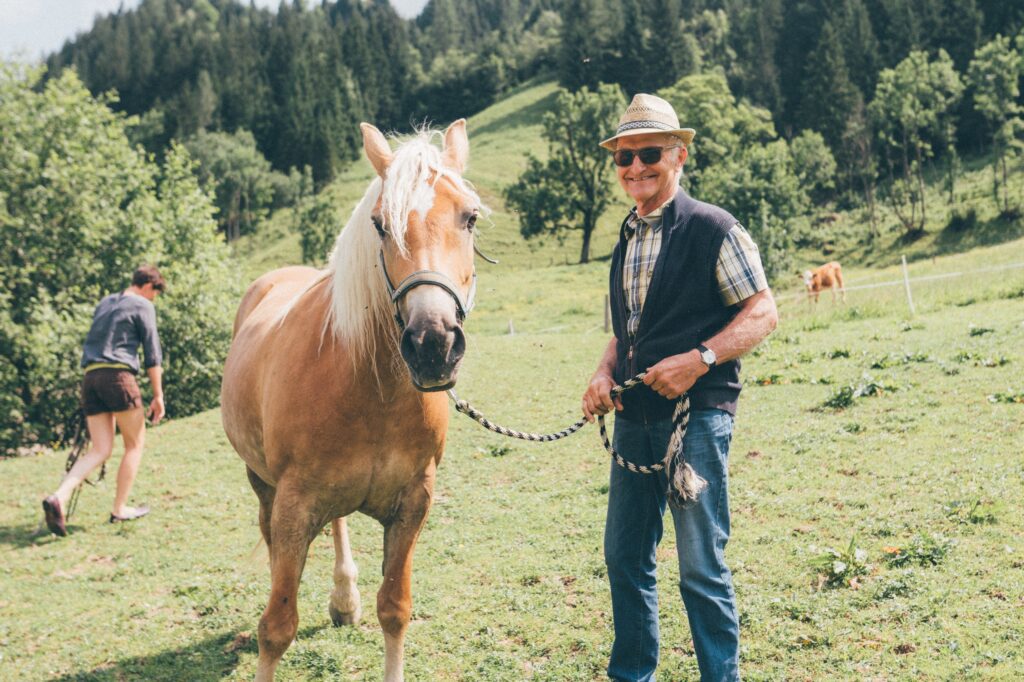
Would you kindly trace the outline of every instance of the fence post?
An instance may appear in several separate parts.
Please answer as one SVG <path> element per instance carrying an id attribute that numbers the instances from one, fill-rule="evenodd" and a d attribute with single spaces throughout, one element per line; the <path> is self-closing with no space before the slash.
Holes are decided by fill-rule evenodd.
<path id="1" fill-rule="evenodd" d="M 906 255 L 901 255 L 902 263 L 902 267 L 905 290 L 911 315 L 912 317 L 916 315 L 915 308 L 912 297 L 907 264 Z"/>
<path id="2" fill-rule="evenodd" d="M 515 335 L 514 325 L 513 324 L 513 320 L 510 318 L 508 321 L 508 329 L 507 331 L 508 335 Z"/>
<path id="3" fill-rule="evenodd" d="M 606 293 L 604 296 L 604 332 L 607 333 L 610 331 L 610 308 L 609 295 Z"/>

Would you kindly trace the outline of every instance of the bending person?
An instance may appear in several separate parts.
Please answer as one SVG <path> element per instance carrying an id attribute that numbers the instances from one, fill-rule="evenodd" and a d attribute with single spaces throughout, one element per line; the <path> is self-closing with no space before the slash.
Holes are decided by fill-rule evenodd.
<path id="1" fill-rule="evenodd" d="M 166 282 L 154 266 L 142 265 L 134 272 L 131 286 L 124 291 L 106 296 L 97 306 L 84 346 L 81 365 L 85 371 L 81 393 L 81 403 L 86 416 L 91 443 L 88 452 L 77 460 L 56 491 L 42 501 L 47 527 L 56 535 L 67 536 L 65 512 L 73 490 L 112 455 L 116 427 L 120 429 L 125 450 L 118 472 L 116 491 L 110 517 L 111 523 L 137 519 L 148 513 L 148 506 L 130 507 L 127 503 L 141 460 L 144 444 L 146 415 L 155 425 L 163 418 L 165 411 L 162 383 L 161 352 L 153 301 L 164 289 Z M 143 414 L 143 400 L 135 377 L 140 367 L 138 352 L 140 345 L 144 351 L 145 365 L 154 394 L 147 415 Z"/>

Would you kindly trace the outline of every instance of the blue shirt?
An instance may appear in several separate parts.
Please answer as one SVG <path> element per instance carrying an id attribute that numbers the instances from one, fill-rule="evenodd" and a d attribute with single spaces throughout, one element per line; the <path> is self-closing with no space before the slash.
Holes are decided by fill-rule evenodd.
<path id="1" fill-rule="evenodd" d="M 117 363 L 126 365 L 136 373 L 139 369 L 138 348 L 143 347 L 146 368 L 160 366 L 162 355 L 156 324 L 156 317 L 154 305 L 142 296 L 121 292 L 106 296 L 96 307 L 92 324 L 84 345 L 81 366 L 85 367 L 93 363 Z"/>

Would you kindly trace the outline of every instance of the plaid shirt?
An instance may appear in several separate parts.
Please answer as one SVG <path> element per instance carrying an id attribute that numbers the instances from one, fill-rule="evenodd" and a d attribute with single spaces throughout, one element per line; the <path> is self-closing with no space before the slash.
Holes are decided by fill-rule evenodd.
<path id="1" fill-rule="evenodd" d="M 631 337 L 636 336 L 643 307 L 661 247 L 662 235 L 662 212 L 671 200 L 642 218 L 638 216 L 634 207 L 628 216 L 625 231 L 627 241 L 623 273 L 623 288 L 628 315 L 627 329 Z M 716 277 L 723 303 L 727 306 L 734 305 L 768 288 L 767 282 L 757 247 L 745 229 L 738 222 L 727 235 L 720 249 L 716 266 Z"/>

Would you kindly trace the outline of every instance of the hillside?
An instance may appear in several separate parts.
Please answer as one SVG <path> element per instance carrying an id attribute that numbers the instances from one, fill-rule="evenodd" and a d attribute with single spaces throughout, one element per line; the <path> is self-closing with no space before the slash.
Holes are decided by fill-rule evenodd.
<path id="1" fill-rule="evenodd" d="M 726 554 L 735 578 L 742 625 L 744 678 L 753 680 L 970 679 L 1018 680 L 1024 673 L 1020 647 L 1024 537 L 1024 384 L 1024 269 L 989 278 L 954 277 L 917 290 L 919 315 L 908 320 L 897 287 L 889 304 L 874 290 L 840 308 L 824 302 L 810 315 L 794 302 L 776 334 L 744 361 L 745 388 L 730 461 L 732 537 Z M 254 632 L 268 592 L 268 573 L 256 524 L 256 501 L 214 410 L 151 430 L 134 497 L 155 509 L 140 523 L 106 524 L 112 481 L 85 490 L 68 539 L 40 534 L 39 500 L 63 470 L 62 452 L 2 462 L 9 492 L 0 508 L 0 678 L 24 680 L 251 680 L 257 656 Z M 610 642 L 610 607 L 601 549 L 608 462 L 593 427 L 556 444 L 531 444 L 501 438 L 453 412 L 446 455 L 439 471 L 435 503 L 417 548 L 413 578 L 414 612 L 406 647 L 407 679 L 578 682 L 602 680 Z M 470 318 L 468 350 L 458 392 L 499 424 L 550 432 L 574 421 L 580 392 L 606 340 L 588 291 L 600 291 L 605 275 L 601 264 L 519 269 L 518 276 L 482 273 L 481 311 Z M 279 680 L 381 679 L 383 646 L 371 604 L 380 579 L 381 533 L 378 523 L 355 514 L 350 529 L 366 612 L 359 628 L 332 629 L 326 610 L 333 556 L 329 537 L 315 539 L 300 590 L 300 633 L 279 668 Z M 661 677 L 673 680 L 696 679 L 697 668 L 676 590 L 675 542 L 670 523 L 659 551 L 663 639 Z M 937 259 L 928 265 L 942 271 L 985 268 L 1002 255 L 997 247 Z M 500 326 L 508 315 L 522 315 L 536 331 L 506 336 Z M 852 586 L 836 573 L 836 558 L 860 575 Z M 853 269 L 857 277 L 893 278 L 894 272 Z"/>
<path id="2" fill-rule="evenodd" d="M 969 168 L 961 190 L 977 208 L 981 229 L 951 238 L 939 210 L 927 236 L 908 246 L 890 229 L 868 250 L 849 235 L 861 216 L 841 213 L 829 229 L 833 251 L 847 264 L 848 303 L 807 306 L 794 280 L 775 287 L 783 315 L 779 330 L 744 360 L 744 388 L 729 467 L 732 534 L 726 556 L 734 575 L 741 621 L 745 680 L 1020 680 L 1024 675 L 1021 647 L 1024 576 L 1024 237 L 985 208 L 986 168 Z M 251 680 L 256 668 L 255 630 L 268 595 L 269 578 L 253 495 L 215 409 L 151 429 L 133 499 L 152 505 L 153 513 L 134 524 L 106 524 L 112 480 L 84 491 L 68 538 L 56 539 L 42 529 L 39 501 L 63 471 L 64 452 L 1 461 L 8 490 L 0 509 L 0 680 Z M 523 443 L 490 433 L 453 411 L 433 507 L 414 556 L 413 617 L 406 643 L 407 680 L 588 682 L 602 680 L 611 642 L 610 603 L 601 549 L 609 462 L 593 426 L 557 444 Z M 602 308 L 608 262 L 574 265 L 576 244 L 524 243 L 501 204 L 500 189 L 521 169 L 526 152 L 542 153 L 538 119 L 550 104 L 553 85 L 534 85 L 470 120 L 471 177 L 495 211 L 480 244 L 503 262 L 480 265 L 478 306 L 467 322 L 468 349 L 457 392 L 498 423 L 548 433 L 576 420 L 580 394 L 606 342 Z M 333 557 L 331 537 L 314 539 L 299 594 L 300 632 L 278 668 L 279 681 L 381 679 L 384 647 L 373 609 L 382 556 L 380 524 L 356 513 L 349 525 L 365 610 L 359 627 L 333 629 L 326 611 Z M 697 680 L 698 672 L 676 586 L 675 538 L 669 523 L 659 550 L 663 646 L 659 679 Z M 299 259 L 287 212 L 277 214 L 257 236 L 238 245 L 237 256 L 251 274 Z M 352 206 L 371 177 L 368 165 L 360 162 L 329 188 L 341 206 Z M 908 313 L 898 255 L 908 252 L 916 316 Z M 613 210 L 602 225 L 594 253 L 608 253 L 616 228 Z M 809 264 L 826 256 L 809 249 L 799 255 Z"/>
<path id="3" fill-rule="evenodd" d="M 470 324 L 487 333 L 506 333 L 510 319 L 515 330 L 584 330 L 603 325 L 602 307 L 608 256 L 615 243 L 620 220 L 630 206 L 621 198 L 601 219 L 593 244 L 594 263 L 578 266 L 579 235 L 570 235 L 562 242 L 551 238 L 523 240 L 517 220 L 504 206 L 501 193 L 524 170 L 528 153 L 544 159 L 547 147 L 540 136 L 542 115 L 552 108 L 556 86 L 551 82 L 526 85 L 501 102 L 468 119 L 471 153 L 468 176 L 492 211 L 489 221 L 480 221 L 479 245 L 484 252 L 501 260 L 496 266 L 479 261 L 480 289 L 478 308 Z M 872 244 L 864 241 L 868 218 L 863 210 L 833 212 L 829 206 L 818 207 L 810 220 L 827 217 L 830 221 L 810 225 L 802 218 L 792 229 L 809 235 L 806 246 L 794 254 L 794 272 L 837 257 L 843 264 L 848 287 L 899 280 L 902 275 L 898 267 L 901 255 L 908 255 L 914 277 L 1024 262 L 1024 221 L 1000 218 L 991 199 L 991 169 L 984 157 L 968 160 L 957 186 L 957 211 L 975 210 L 976 225 L 961 233 L 946 228 L 951 212 L 941 176 L 928 187 L 929 222 L 925 236 L 909 244 L 903 241 L 896 217 L 885 205 L 879 204 L 880 235 Z M 297 235 L 289 229 L 292 213 L 288 209 L 275 214 L 256 236 L 241 239 L 236 249 L 249 279 L 277 266 L 301 262 Z M 372 177 L 372 168 L 361 158 L 328 188 L 347 217 Z M 889 305 L 902 305 L 902 288 L 884 288 L 849 294 L 851 304 L 878 311 Z M 796 276 L 773 284 L 782 304 L 800 295 L 801 287 Z M 941 283 L 919 293 L 923 302 L 943 300 Z M 1018 172 L 1011 180 L 1012 194 L 1024 195 L 1024 175 Z M 700 158 L 700 130 L 692 151 Z M 551 281 L 557 284 L 556 290 L 543 290 Z"/>

